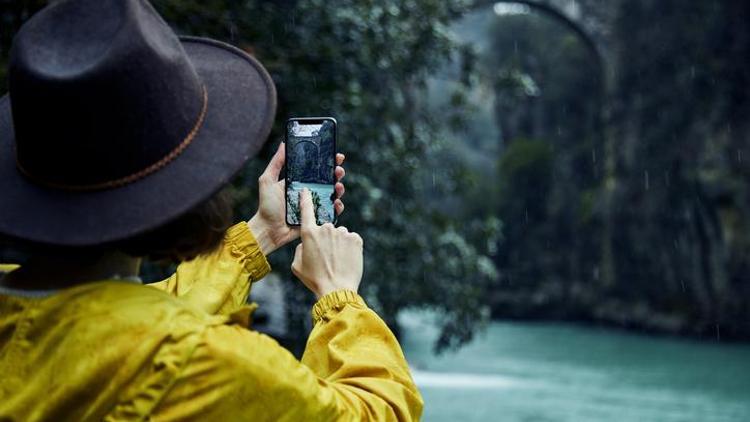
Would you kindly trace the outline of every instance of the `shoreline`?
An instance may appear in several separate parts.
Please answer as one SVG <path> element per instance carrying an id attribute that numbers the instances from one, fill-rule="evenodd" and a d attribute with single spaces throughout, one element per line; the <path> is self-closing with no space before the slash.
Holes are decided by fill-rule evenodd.
<path id="1" fill-rule="evenodd" d="M 733 326 L 718 324 L 709 325 L 705 323 L 688 328 L 683 327 L 677 328 L 661 324 L 659 319 L 647 320 L 625 316 L 617 319 L 603 317 L 599 318 L 588 315 L 560 315 L 559 311 L 554 313 L 550 312 L 529 311 L 525 312 L 503 312 L 494 308 L 491 313 L 490 320 L 494 322 L 532 322 L 555 323 L 568 323 L 585 327 L 592 328 L 612 330 L 649 337 L 677 340 L 683 340 L 702 343 L 750 345 L 750 336 Z"/>

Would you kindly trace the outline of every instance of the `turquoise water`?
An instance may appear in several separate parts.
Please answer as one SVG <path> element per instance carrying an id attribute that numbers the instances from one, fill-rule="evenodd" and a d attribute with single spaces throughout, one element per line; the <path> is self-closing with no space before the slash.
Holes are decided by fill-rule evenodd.
<path id="1" fill-rule="evenodd" d="M 330 184 L 306 183 L 294 181 L 288 188 L 287 198 L 290 204 L 289 209 L 295 209 L 298 202 L 299 193 L 304 187 L 315 193 L 320 197 L 320 205 L 316 211 L 316 216 L 319 224 L 326 222 L 334 222 L 334 210 L 333 201 L 330 199 L 334 192 L 334 186 Z M 292 214 L 289 219 L 294 223 L 299 223 L 298 216 Z"/>
<path id="2" fill-rule="evenodd" d="M 406 327 L 402 344 L 426 403 L 423 421 L 504 421 L 519 422 L 576 421 L 699 422 L 750 421 L 750 346 L 721 344 L 650 337 L 564 324 L 492 323 L 485 334 L 457 353 L 435 358 L 429 351 L 437 332 L 424 314 L 407 314 L 401 320 Z"/>

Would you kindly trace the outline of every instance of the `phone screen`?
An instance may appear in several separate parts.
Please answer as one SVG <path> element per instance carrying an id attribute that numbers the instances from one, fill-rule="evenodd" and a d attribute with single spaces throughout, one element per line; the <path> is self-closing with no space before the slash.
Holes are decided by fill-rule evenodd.
<path id="1" fill-rule="evenodd" d="M 304 188 L 309 189 L 312 195 L 316 218 L 318 224 L 335 222 L 334 202 L 335 198 L 335 177 L 336 121 L 332 118 L 294 118 L 288 120 L 286 136 L 286 219 L 288 225 L 300 225 L 299 192 Z"/>

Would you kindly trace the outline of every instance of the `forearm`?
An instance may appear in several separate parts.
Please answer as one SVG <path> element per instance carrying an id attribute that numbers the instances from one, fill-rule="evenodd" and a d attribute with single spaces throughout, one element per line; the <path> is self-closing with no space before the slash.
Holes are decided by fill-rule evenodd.
<path id="1" fill-rule="evenodd" d="M 254 237 L 246 223 L 239 223 L 228 230 L 221 244 L 214 252 L 180 264 L 174 274 L 168 279 L 148 285 L 189 301 L 209 313 L 227 314 L 235 311 L 245 303 L 252 282 L 257 281 L 270 271 L 270 267 L 261 249 L 260 242 Z"/>
<path id="2" fill-rule="evenodd" d="M 261 218 L 256 214 L 247 223 L 248 228 L 255 238 L 263 255 L 268 256 L 279 247 L 274 239 L 272 231 L 268 224 L 261 220 Z"/>
<path id="3" fill-rule="evenodd" d="M 397 420 L 419 420 L 423 405 L 422 398 L 412 379 L 409 368 L 397 339 L 378 315 L 367 306 L 360 296 L 353 292 L 341 290 L 327 295 L 317 302 L 313 309 L 313 317 L 315 324 L 301 362 L 312 369 L 315 374 L 329 382 L 343 386 L 342 390 L 351 400 L 364 402 L 361 408 L 378 409 L 380 418 L 386 415 L 395 416 Z"/>
<path id="4" fill-rule="evenodd" d="M 268 336 L 233 325 L 210 326 L 198 337 L 187 361 L 159 400 L 159 404 L 153 415 L 155 419 L 176 420 L 241 420 L 256 417 L 266 420 L 293 421 L 301 420 L 328 421 L 414 421 L 420 419 L 423 402 L 409 374 L 409 370 L 397 341 L 382 321 L 356 294 L 339 292 L 341 297 L 326 297 L 316 309 L 317 323 L 312 333 L 302 363 Z"/>

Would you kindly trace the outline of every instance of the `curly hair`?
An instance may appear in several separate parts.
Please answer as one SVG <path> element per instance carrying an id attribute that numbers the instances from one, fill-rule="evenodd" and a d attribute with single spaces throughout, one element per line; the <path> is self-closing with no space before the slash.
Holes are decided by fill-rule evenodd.
<path id="1" fill-rule="evenodd" d="M 32 257 L 38 255 L 68 257 L 94 261 L 107 252 L 118 251 L 134 257 L 141 257 L 153 261 L 165 261 L 180 262 L 190 260 L 199 255 L 211 252 L 219 245 L 226 231 L 233 222 L 233 198 L 226 188 L 179 217 L 161 226 L 130 238 L 108 244 L 86 247 L 64 247 L 41 244 L 0 236 L 0 262 L 9 259 L 14 262 L 24 261 L 24 257 Z"/>
<path id="2" fill-rule="evenodd" d="M 211 198 L 174 220 L 155 229 L 125 240 L 115 243 L 112 247 L 129 255 L 137 257 L 143 257 L 153 261 L 161 261 L 166 260 L 178 262 L 190 260 L 197 256 L 214 250 L 220 243 L 226 231 L 233 222 L 233 200 L 228 190 L 222 190 Z"/>

